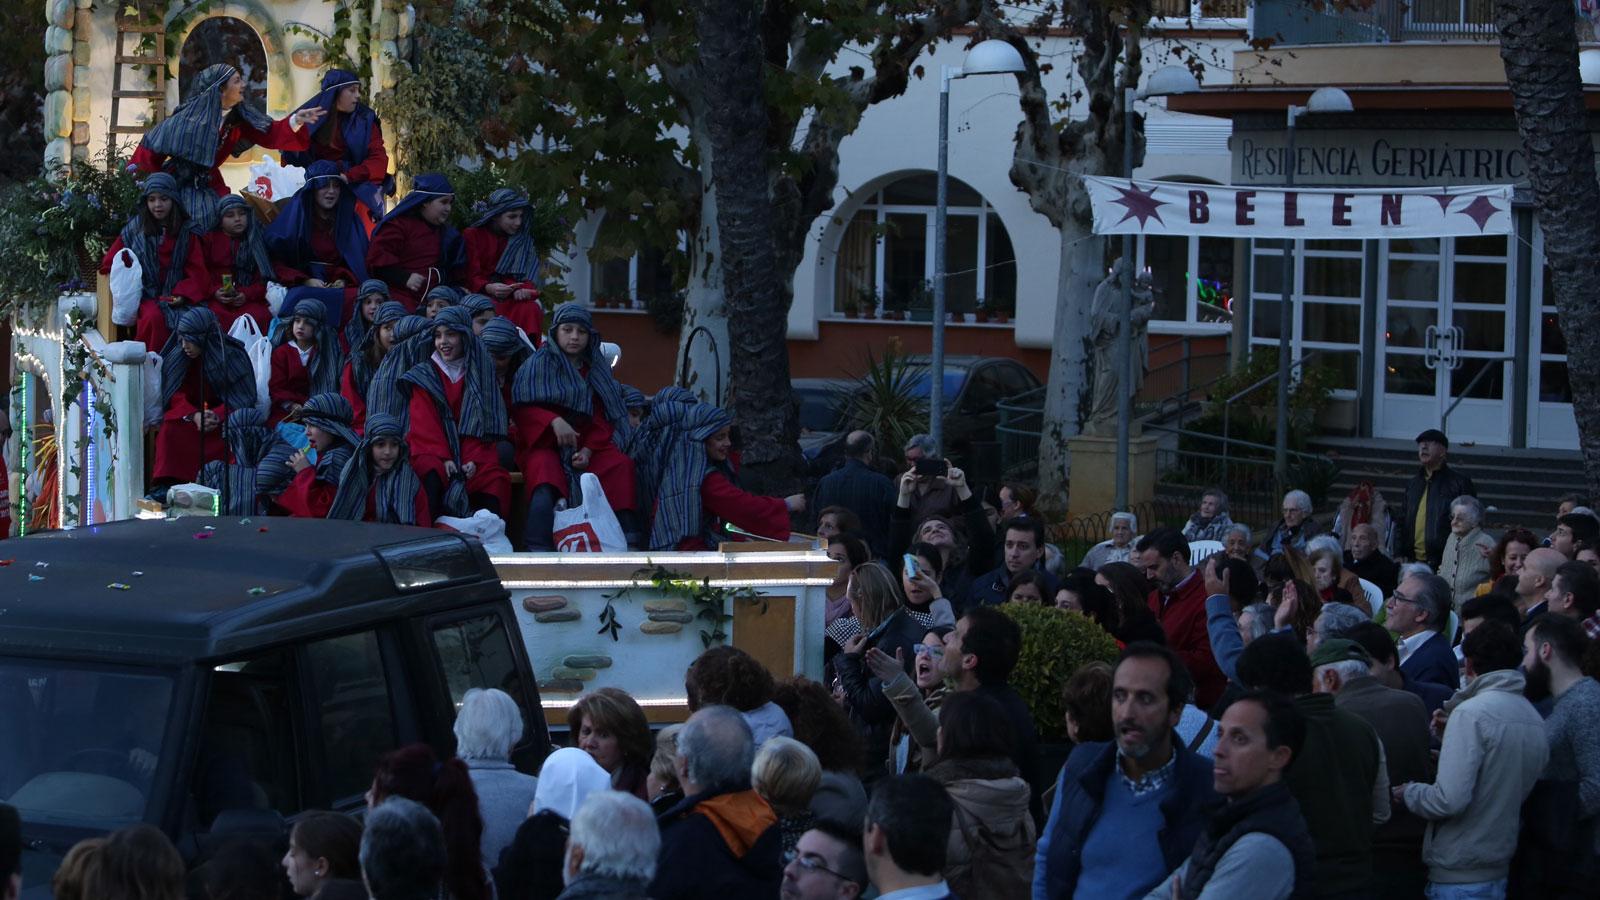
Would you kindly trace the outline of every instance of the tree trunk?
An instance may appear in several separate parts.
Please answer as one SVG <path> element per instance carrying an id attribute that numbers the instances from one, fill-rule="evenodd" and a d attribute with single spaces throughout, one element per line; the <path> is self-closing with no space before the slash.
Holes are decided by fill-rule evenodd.
<path id="1" fill-rule="evenodd" d="M 729 389 L 730 344 L 721 252 L 721 235 L 709 137 L 697 135 L 696 146 L 704 148 L 700 174 L 707 187 L 701 197 L 700 220 L 695 233 L 687 242 L 688 271 L 685 304 L 676 364 L 676 383 L 694 392 L 705 402 L 722 405 L 726 402 Z"/>
<path id="2" fill-rule="evenodd" d="M 779 271 L 766 139 L 768 117 L 763 95 L 763 55 L 756 20 L 757 5 L 746 0 L 697 0 L 695 7 L 699 58 L 713 166 L 711 183 L 716 191 L 715 214 L 728 320 L 731 409 L 740 428 L 745 479 L 750 489 L 772 493 L 791 488 L 800 468 L 798 410 L 793 397 L 786 340 L 788 301 L 785 283 L 793 274 Z"/>
<path id="3" fill-rule="evenodd" d="M 1600 221 L 1594 214 L 1600 207 L 1600 188 L 1579 70 L 1575 14 L 1570 0 L 1498 0 L 1495 20 L 1500 35 L 1502 56 L 1545 239 L 1544 248 L 1562 331 L 1567 343 L 1569 376 L 1589 496 L 1600 496 Z"/>

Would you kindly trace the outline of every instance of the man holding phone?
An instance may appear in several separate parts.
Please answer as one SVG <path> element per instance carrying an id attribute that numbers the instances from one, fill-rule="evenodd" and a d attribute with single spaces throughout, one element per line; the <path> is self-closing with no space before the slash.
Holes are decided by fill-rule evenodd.
<path id="1" fill-rule="evenodd" d="M 919 522 L 931 515 L 952 518 L 958 516 L 961 497 L 958 494 L 958 486 L 951 477 L 952 465 L 940 455 L 931 438 L 925 434 L 917 434 L 908 441 L 904 449 L 904 459 L 909 471 L 901 478 L 900 505 L 911 508 L 913 523 Z M 911 487 L 909 498 L 906 493 L 908 479 Z"/>

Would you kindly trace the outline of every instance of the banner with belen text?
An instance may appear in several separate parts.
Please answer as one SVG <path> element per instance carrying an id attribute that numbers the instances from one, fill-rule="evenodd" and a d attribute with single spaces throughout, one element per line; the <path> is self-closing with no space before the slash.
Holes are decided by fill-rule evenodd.
<path id="1" fill-rule="evenodd" d="M 1194 235 L 1246 238 L 1349 239 L 1468 236 L 1513 233 L 1512 185 L 1394 189 L 1347 189 L 1242 187 L 1085 176 L 1092 203 L 1094 232 L 1098 234 Z"/>

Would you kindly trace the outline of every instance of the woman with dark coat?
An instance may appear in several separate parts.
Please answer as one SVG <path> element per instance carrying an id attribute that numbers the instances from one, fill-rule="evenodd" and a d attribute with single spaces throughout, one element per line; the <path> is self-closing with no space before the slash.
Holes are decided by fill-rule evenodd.
<path id="1" fill-rule="evenodd" d="M 855 572 L 849 593 L 854 617 L 840 623 L 855 622 L 858 632 L 842 641 L 843 649 L 833 660 L 843 692 L 846 711 L 865 743 L 863 781 L 868 784 L 887 773 L 886 763 L 890 738 L 897 716 L 893 704 L 884 696 L 882 681 L 865 669 L 863 656 L 869 648 L 876 648 L 891 658 L 897 658 L 909 676 L 915 655 L 915 647 L 928 628 L 906 610 L 893 576 L 880 564 L 868 563 Z"/>

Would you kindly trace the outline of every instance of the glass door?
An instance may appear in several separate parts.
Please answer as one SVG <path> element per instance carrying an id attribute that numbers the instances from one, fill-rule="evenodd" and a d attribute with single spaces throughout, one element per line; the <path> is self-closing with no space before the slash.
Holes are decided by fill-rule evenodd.
<path id="1" fill-rule="evenodd" d="M 1533 325 L 1530 330 L 1531 383 L 1529 387 L 1527 445 L 1531 447 L 1578 450 L 1578 431 L 1572 409 L 1572 395 L 1567 365 L 1567 348 L 1555 306 L 1548 265 L 1544 263 L 1542 229 L 1535 223 L 1532 258 L 1535 271 L 1540 274 L 1531 281 Z"/>
<path id="2" fill-rule="evenodd" d="M 1510 348 L 1515 338 L 1513 270 L 1506 236 L 1486 236 L 1473 238 L 1393 240 L 1381 243 L 1380 314 L 1384 327 L 1379 336 L 1380 386 L 1374 431 L 1377 437 L 1409 439 L 1427 427 L 1444 427 L 1453 441 L 1505 445 L 1509 443 Z"/>

